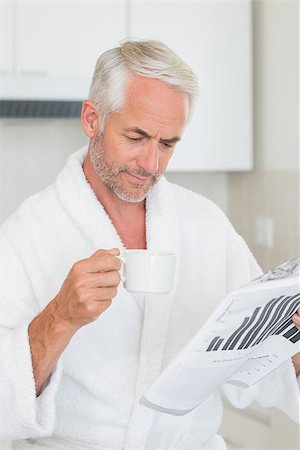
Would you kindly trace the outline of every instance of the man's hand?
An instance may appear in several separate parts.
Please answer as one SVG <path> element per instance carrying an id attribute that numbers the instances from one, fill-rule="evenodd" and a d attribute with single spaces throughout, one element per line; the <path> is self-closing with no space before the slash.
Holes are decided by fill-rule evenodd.
<path id="1" fill-rule="evenodd" d="M 64 282 L 58 294 L 52 302 L 53 312 L 56 320 L 68 323 L 73 327 L 77 329 L 97 319 L 111 304 L 113 299 L 117 293 L 117 288 L 120 282 L 120 273 L 121 261 L 114 256 L 120 255 L 118 249 L 110 250 L 98 250 L 90 257 L 75 263 Z"/>
<path id="2" fill-rule="evenodd" d="M 297 352 L 292 358 L 295 368 L 297 376 L 300 374 L 300 352 Z M 292 319 L 295 325 L 298 329 L 300 332 L 300 307 L 292 317 Z"/>
<path id="3" fill-rule="evenodd" d="M 40 394 L 42 388 L 49 377 L 59 358 L 75 333 L 79 328 L 96 320 L 111 304 L 117 293 L 117 288 L 120 282 L 119 270 L 121 266 L 120 260 L 115 257 L 119 255 L 119 249 L 98 250 L 90 257 L 77 262 L 73 265 L 58 294 L 36 318 L 30 324 L 28 330 L 36 388 L 36 395 Z"/>

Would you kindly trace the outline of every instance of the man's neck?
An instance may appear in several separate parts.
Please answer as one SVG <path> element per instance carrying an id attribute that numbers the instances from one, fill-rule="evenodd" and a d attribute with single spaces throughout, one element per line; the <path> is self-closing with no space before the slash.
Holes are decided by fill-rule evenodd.
<path id="1" fill-rule="evenodd" d="M 137 202 L 127 202 L 120 199 L 108 188 L 104 184 L 96 173 L 88 157 L 86 157 L 83 164 L 83 170 L 87 180 L 91 186 L 97 198 L 104 208 L 111 220 L 123 242 L 124 245 L 128 248 L 146 248 L 145 217 L 145 201 Z"/>

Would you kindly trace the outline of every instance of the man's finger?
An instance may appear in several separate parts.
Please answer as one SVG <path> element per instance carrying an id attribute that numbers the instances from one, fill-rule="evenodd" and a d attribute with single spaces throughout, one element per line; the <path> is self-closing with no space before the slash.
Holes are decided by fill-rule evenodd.
<path id="1" fill-rule="evenodd" d="M 90 272 L 90 273 L 111 271 L 116 270 L 120 270 L 121 266 L 121 261 L 115 256 L 119 256 L 116 253 L 120 254 L 118 249 L 114 249 L 114 251 L 105 251 L 100 250 L 94 253 L 91 257 L 81 260 L 74 264 L 73 269 L 79 272 Z"/>
<path id="2" fill-rule="evenodd" d="M 119 271 L 114 271 L 100 272 L 92 273 L 88 273 L 84 274 L 78 282 L 77 286 L 81 287 L 90 288 L 107 287 L 118 286 L 121 280 L 121 277 Z"/>
<path id="3" fill-rule="evenodd" d="M 120 254 L 120 250 L 117 248 L 114 248 L 110 249 L 99 249 L 92 254 L 92 256 L 102 255 L 105 254 L 109 254 L 115 256 L 121 255 Z"/>
<path id="4" fill-rule="evenodd" d="M 91 273 L 100 272 L 119 271 L 121 267 L 121 263 L 120 259 L 116 258 L 116 256 L 108 255 L 97 255 L 92 258 L 92 259 L 87 261 L 86 264 L 86 268 L 87 272 Z"/>

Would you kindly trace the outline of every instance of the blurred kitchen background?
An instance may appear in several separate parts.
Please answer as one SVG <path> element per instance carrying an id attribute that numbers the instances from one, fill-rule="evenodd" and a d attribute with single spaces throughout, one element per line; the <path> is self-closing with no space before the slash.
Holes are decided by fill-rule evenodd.
<path id="1" fill-rule="evenodd" d="M 85 97 L 97 56 L 107 49 L 117 45 L 125 36 L 161 39 L 188 61 L 198 74 L 201 95 L 193 123 L 182 144 L 176 151 L 170 170 L 167 174 L 168 179 L 209 197 L 221 207 L 244 238 L 264 271 L 299 254 L 299 2 L 295 0 L 249 0 L 139 1 L 114 0 L 74 1 L 10 1 L 0 0 L 0 223 L 4 221 L 24 199 L 52 182 L 69 154 L 87 143 L 78 116 L 81 100 Z M 227 402 L 221 431 L 231 449 L 299 449 L 299 427 L 273 408 L 263 409 L 256 405 L 242 411 L 235 410 Z M 0 441 L 0 450 L 9 449 L 11 444 Z"/>

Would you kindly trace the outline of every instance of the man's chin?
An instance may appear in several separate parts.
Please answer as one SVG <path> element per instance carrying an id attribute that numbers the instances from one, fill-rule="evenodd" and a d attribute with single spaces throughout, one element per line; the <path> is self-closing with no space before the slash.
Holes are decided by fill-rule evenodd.
<path id="1" fill-rule="evenodd" d="M 154 184 L 149 181 L 150 182 L 146 185 L 138 185 L 135 183 L 123 183 L 122 185 L 116 186 L 115 184 L 113 191 L 118 198 L 127 202 L 136 203 L 144 201 L 148 193 Z"/>
<path id="2" fill-rule="evenodd" d="M 136 183 L 129 182 L 127 180 L 121 183 L 117 183 L 116 181 L 112 183 L 110 179 L 108 183 L 107 180 L 103 180 L 104 184 L 121 200 L 125 202 L 136 203 L 143 202 L 145 199 L 148 193 L 156 183 L 157 183 L 158 179 L 154 181 L 149 179 L 147 185 L 140 185 Z"/>
<path id="3" fill-rule="evenodd" d="M 141 202 L 145 200 L 146 196 L 153 186 L 154 185 L 150 182 L 148 186 L 140 186 L 138 187 L 130 185 L 124 186 L 119 186 L 119 189 L 116 189 L 115 194 L 121 199 L 128 202 L 135 203 Z"/>
<path id="4" fill-rule="evenodd" d="M 114 194 L 121 200 L 126 201 L 124 202 L 137 203 L 142 202 L 144 201 L 149 190 L 146 191 L 148 192 L 142 192 L 144 193 L 139 192 L 138 194 L 135 194 L 131 192 L 118 191 L 114 191 Z"/>

